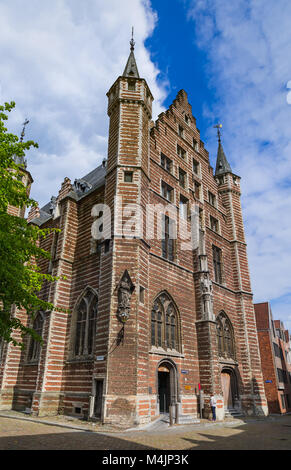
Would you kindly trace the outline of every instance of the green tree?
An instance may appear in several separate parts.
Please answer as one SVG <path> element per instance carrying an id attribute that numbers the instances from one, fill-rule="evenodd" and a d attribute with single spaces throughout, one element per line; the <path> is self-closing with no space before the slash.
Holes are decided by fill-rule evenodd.
<path id="1" fill-rule="evenodd" d="M 26 207 L 37 206 L 37 202 L 29 197 L 27 189 L 22 181 L 23 177 L 22 165 L 15 163 L 24 159 L 25 152 L 32 147 L 39 147 L 34 141 L 24 142 L 16 136 L 8 132 L 4 122 L 8 120 L 8 114 L 15 107 L 15 103 L 11 102 L 0 106 L 0 339 L 22 346 L 23 337 L 28 334 L 40 341 L 34 330 L 24 325 L 13 313 L 17 309 L 25 309 L 28 316 L 33 318 L 39 310 L 45 311 L 54 309 L 53 305 L 40 299 L 38 294 L 45 279 L 50 282 L 58 280 L 50 275 L 41 273 L 38 267 L 38 260 L 43 257 L 50 258 L 50 254 L 39 246 L 39 240 L 47 235 L 52 229 L 41 229 L 34 225 L 29 224 L 26 219 L 8 214 L 8 205 L 21 208 Z M 13 330 L 18 330 L 20 334 L 20 340 L 13 337 Z"/>

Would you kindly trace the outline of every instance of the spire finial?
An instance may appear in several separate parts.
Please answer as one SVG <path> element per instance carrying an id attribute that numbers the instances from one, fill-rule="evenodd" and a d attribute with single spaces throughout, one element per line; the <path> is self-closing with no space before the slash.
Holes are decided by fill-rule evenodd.
<path id="1" fill-rule="evenodd" d="M 130 50 L 133 51 L 134 51 L 135 42 L 133 37 L 134 35 L 134 27 L 132 27 L 132 37 L 130 43 Z"/>
<path id="2" fill-rule="evenodd" d="M 220 129 L 222 128 L 222 124 L 219 124 L 212 126 L 217 129 L 218 142 L 221 143 L 221 133 Z"/>
<path id="3" fill-rule="evenodd" d="M 23 124 L 23 127 L 21 135 L 20 142 L 23 142 L 23 140 L 25 133 L 25 128 L 26 126 L 29 122 L 30 121 L 26 118 Z"/>

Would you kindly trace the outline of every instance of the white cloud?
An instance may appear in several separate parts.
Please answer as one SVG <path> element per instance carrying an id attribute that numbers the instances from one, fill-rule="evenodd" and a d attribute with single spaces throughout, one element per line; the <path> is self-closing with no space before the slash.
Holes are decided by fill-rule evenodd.
<path id="1" fill-rule="evenodd" d="M 196 37 L 200 47 L 207 51 L 209 62 L 205 65 L 209 78 L 209 86 L 216 89 L 217 104 L 212 107 L 205 106 L 205 115 L 209 122 L 214 118 L 223 122 L 223 139 L 225 150 L 234 171 L 242 177 L 242 197 L 250 266 L 255 301 L 274 301 L 276 305 L 276 314 L 280 316 L 279 305 L 282 305 L 281 318 L 290 329 L 291 295 L 291 256 L 290 244 L 291 236 L 291 107 L 286 103 L 291 103 L 291 99 L 287 89 L 291 87 L 291 70 L 290 53 L 291 31 L 290 27 L 291 5 L 288 0 L 279 0 L 266 6 L 265 0 L 226 2 L 222 0 L 192 0 L 188 18 L 194 22 Z M 209 149 L 213 156 L 216 152 L 215 147 Z M 284 298 L 284 309 L 282 304 L 280 298 Z"/>
<path id="2" fill-rule="evenodd" d="M 32 150 L 28 156 L 28 168 L 33 177 L 32 195 L 41 205 L 49 201 L 52 194 L 56 195 L 65 176 L 73 179 L 82 176 L 98 165 L 107 154 L 107 141 L 108 125 L 106 93 L 118 76 L 122 75 L 129 53 L 129 43 L 132 25 L 135 29 L 135 53 L 140 73 L 147 81 L 155 98 L 153 111 L 155 116 L 163 109 L 161 104 L 165 95 L 164 89 L 157 85 L 156 77 L 159 72 L 150 59 L 149 53 L 144 46 L 145 39 L 152 33 L 157 20 L 148 0 L 54 0 L 50 2 L 40 2 L 36 0 L 13 0 L 13 2 L 0 2 L 0 41 L 1 53 L 0 76 L 0 102 L 14 100 L 17 106 L 9 118 L 9 129 L 20 135 L 23 120 L 27 117 L 31 121 L 26 130 L 26 138 L 35 140 L 39 145 L 39 150 Z"/>

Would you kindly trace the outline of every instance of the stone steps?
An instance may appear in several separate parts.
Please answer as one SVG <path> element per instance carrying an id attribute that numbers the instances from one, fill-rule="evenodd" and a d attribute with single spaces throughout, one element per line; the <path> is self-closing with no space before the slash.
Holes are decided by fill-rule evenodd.
<path id="1" fill-rule="evenodd" d="M 232 418 L 230 417 L 237 418 L 241 417 L 244 415 L 241 412 L 234 408 L 229 408 L 225 409 L 225 418 Z"/>

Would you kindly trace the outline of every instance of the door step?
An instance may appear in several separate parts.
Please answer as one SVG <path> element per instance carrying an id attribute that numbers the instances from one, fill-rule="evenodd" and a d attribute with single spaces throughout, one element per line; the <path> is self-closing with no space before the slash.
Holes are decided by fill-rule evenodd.
<path id="1" fill-rule="evenodd" d="M 238 418 L 243 416 L 243 414 L 238 410 L 234 408 L 226 408 L 225 411 L 225 418 Z"/>

